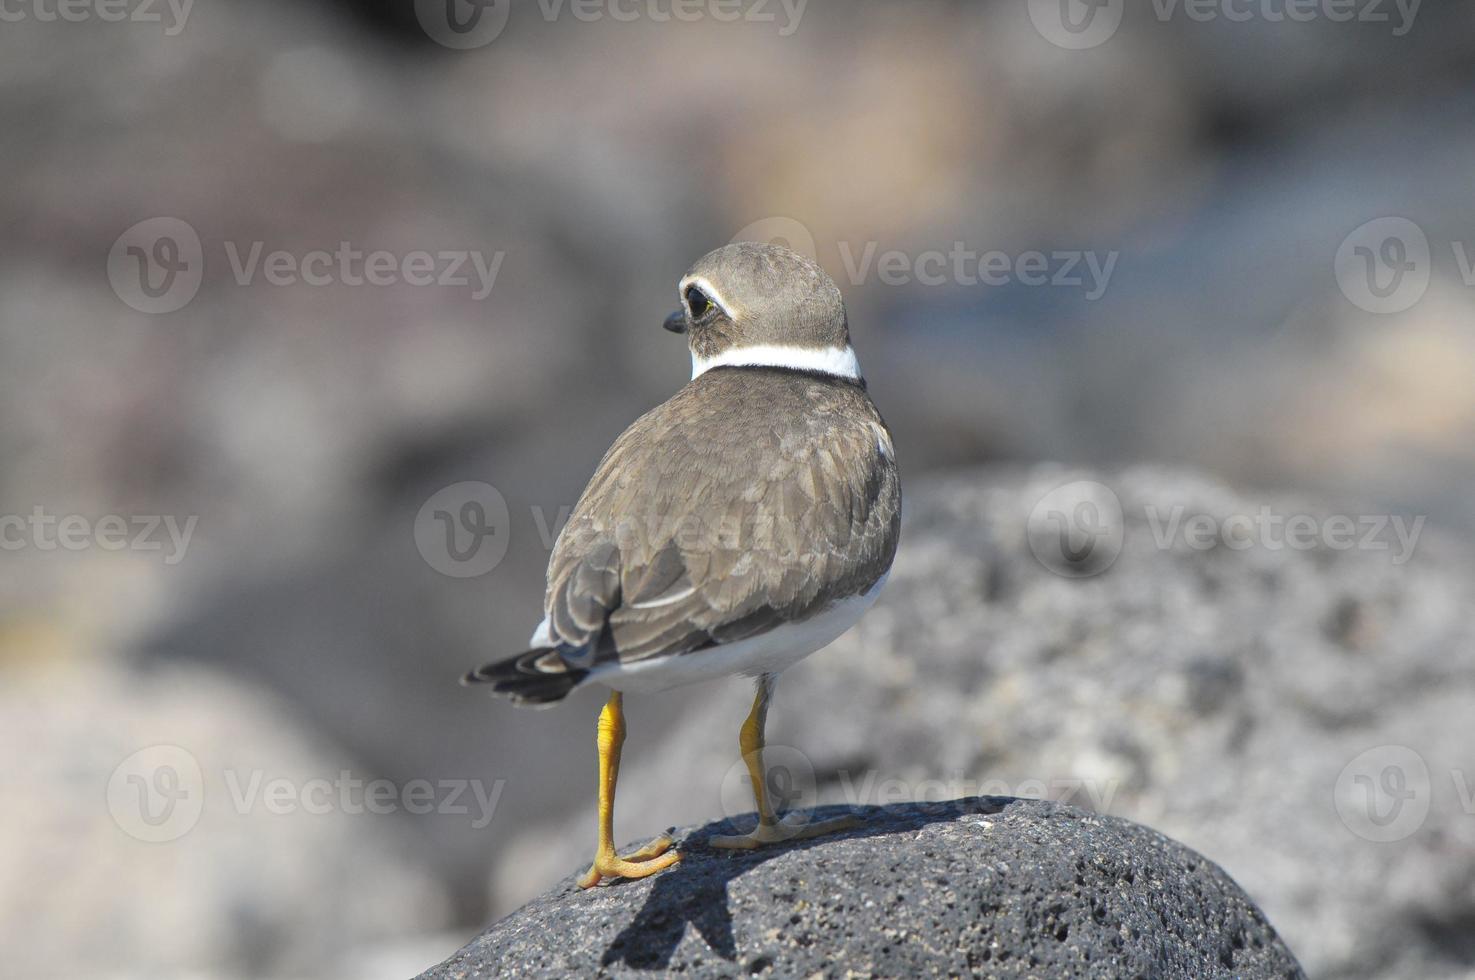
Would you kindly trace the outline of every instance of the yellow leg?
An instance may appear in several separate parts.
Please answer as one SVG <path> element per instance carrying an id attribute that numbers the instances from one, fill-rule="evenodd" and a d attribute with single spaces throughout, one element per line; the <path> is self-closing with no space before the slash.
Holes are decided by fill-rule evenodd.
<path id="1" fill-rule="evenodd" d="M 712 837 L 709 842 L 713 847 L 733 849 L 753 849 L 765 844 L 816 837 L 855 826 L 857 821 L 847 816 L 823 821 L 792 823 L 779 820 L 774 814 L 769 799 L 762 755 L 765 744 L 766 717 L 775 681 L 774 675 L 766 674 L 760 677 L 752 709 L 740 730 L 740 748 L 750 776 L 758 815 L 758 826 L 747 835 Z"/>
<path id="2" fill-rule="evenodd" d="M 596 742 L 599 755 L 598 844 L 591 870 L 578 881 L 579 888 L 590 888 L 606 877 L 641 878 L 653 874 L 677 862 L 681 855 L 670 849 L 672 842 L 669 836 L 663 835 L 636 851 L 622 858 L 616 855 L 613 843 L 613 811 L 616 786 L 625 731 L 621 692 L 612 692 L 599 717 Z"/>

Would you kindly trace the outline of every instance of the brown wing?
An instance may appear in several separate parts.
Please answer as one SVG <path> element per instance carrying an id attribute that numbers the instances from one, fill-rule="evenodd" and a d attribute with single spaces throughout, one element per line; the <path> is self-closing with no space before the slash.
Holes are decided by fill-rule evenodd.
<path id="1" fill-rule="evenodd" d="M 744 368 L 709 371 L 632 425 L 608 451 L 556 543 L 550 566 L 545 608 L 555 637 L 585 652 L 579 664 L 681 653 L 759 633 L 785 622 L 805 619 L 841 599 L 865 591 L 884 573 L 894 555 L 899 519 L 899 485 L 885 425 L 860 386 L 784 371 Z"/>

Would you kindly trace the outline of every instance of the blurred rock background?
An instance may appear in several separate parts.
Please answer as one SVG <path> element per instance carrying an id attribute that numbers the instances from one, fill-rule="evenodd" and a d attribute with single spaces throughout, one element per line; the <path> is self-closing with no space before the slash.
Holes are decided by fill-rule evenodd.
<path id="1" fill-rule="evenodd" d="M 65 20 L 44 0 L 0 24 L 0 516 L 124 520 L 130 546 L 42 546 L 27 523 L 0 525 L 0 653 L 6 833 L 0 836 L 0 949 L 22 975 L 401 976 L 449 954 L 485 920 L 560 876 L 491 885 L 512 844 L 551 826 L 591 829 L 593 693 L 550 712 L 516 712 L 453 685 L 467 665 L 518 648 L 536 621 L 548 541 L 609 440 L 688 375 L 685 349 L 658 326 L 691 259 L 741 233 L 809 246 L 842 285 L 870 387 L 893 427 L 907 477 L 976 462 L 1178 463 L 1243 487 L 1282 487 L 1430 520 L 1425 540 L 1465 541 L 1475 526 L 1475 296 L 1461 258 L 1475 255 L 1475 197 L 1470 188 L 1475 22 L 1460 5 L 1353 5 L 1388 20 L 1274 19 L 1263 5 L 1245 22 L 1133 7 L 1103 42 L 1050 25 L 1051 3 L 848 3 L 768 4 L 773 21 L 672 21 L 659 1 L 588 17 L 558 4 L 488 4 L 477 48 L 448 49 L 433 4 L 200 0 L 113 23 L 87 5 Z M 336 249 L 342 241 L 363 252 L 470 251 L 502 263 L 484 299 L 468 285 L 237 282 L 233 256 Z M 1116 259 L 1097 299 L 1083 285 L 990 285 L 879 271 L 881 253 L 947 254 L 957 242 L 970 253 L 1084 252 Z M 465 480 L 492 484 L 506 503 L 505 559 L 481 576 L 443 575 L 416 544 L 431 495 Z M 140 313 L 109 275 L 129 268 L 128 229 L 161 216 L 183 220 L 202 243 L 198 290 L 180 310 Z M 1375 252 L 1427 284 L 1410 304 L 1369 302 L 1343 278 L 1369 220 L 1407 218 L 1427 240 L 1428 255 Z M 252 772 L 297 788 L 344 774 L 392 786 L 398 805 L 321 813 L 238 799 Z M 711 691 L 632 704 L 631 758 L 645 754 Z M 149 518 L 197 519 L 182 555 L 162 531 L 136 539 Z M 486 826 L 449 794 L 472 781 L 497 802 Z M 1276 919 L 1273 878 L 1225 862 Z M 164 766 L 125 762 L 155 745 L 184 749 Z M 204 797 L 196 822 L 168 841 L 175 810 Z M 411 813 L 414 782 L 430 784 L 432 813 Z M 1340 974 L 1394 976 L 1394 959 Z"/>

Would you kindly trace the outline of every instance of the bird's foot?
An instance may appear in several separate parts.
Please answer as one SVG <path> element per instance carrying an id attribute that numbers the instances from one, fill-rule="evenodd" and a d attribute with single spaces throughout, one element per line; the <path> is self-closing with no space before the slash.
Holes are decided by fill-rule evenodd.
<path id="1" fill-rule="evenodd" d="M 669 835 L 663 834 L 644 846 L 624 856 L 617 856 L 612 849 L 597 853 L 591 868 L 577 883 L 581 889 L 591 888 L 605 878 L 639 879 L 656 873 L 680 861 L 680 853 L 672 850 L 673 840 Z"/>
<path id="2" fill-rule="evenodd" d="M 739 849 L 748 850 L 771 844 L 811 838 L 849 829 L 859 825 L 859 821 L 854 816 L 844 816 L 825 820 L 790 823 L 782 820 L 772 823 L 760 823 L 752 832 L 742 835 L 724 835 L 711 837 L 708 842 L 713 847 L 727 849 Z"/>

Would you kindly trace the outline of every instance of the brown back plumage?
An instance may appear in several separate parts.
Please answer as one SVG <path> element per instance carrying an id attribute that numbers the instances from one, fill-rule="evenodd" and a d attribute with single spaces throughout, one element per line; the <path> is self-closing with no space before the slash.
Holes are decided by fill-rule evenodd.
<path id="1" fill-rule="evenodd" d="M 628 428 L 607 453 L 554 547 L 545 606 L 555 638 L 586 653 L 572 661 L 582 668 L 612 657 L 627 662 L 731 641 L 819 613 L 841 599 L 864 592 L 889 568 L 898 541 L 900 484 L 884 422 L 859 383 L 775 368 L 719 368 L 704 374 Z"/>

